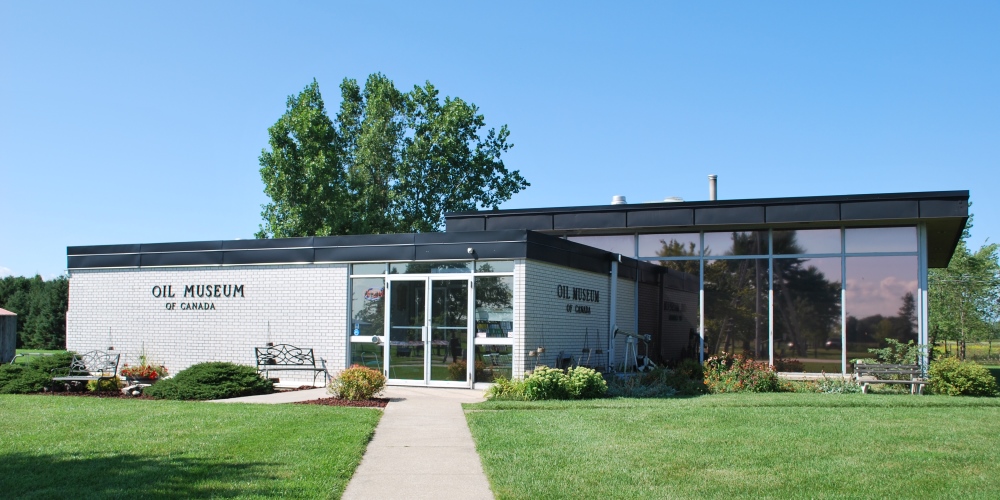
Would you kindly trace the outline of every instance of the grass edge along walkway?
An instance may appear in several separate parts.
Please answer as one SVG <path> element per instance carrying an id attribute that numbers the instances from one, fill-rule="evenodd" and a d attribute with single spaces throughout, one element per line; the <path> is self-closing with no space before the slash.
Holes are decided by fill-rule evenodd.
<path id="1" fill-rule="evenodd" d="M 896 395 L 738 394 L 681 399 L 608 399 L 573 402 L 489 402 L 465 406 L 467 419 L 485 470 L 496 498 L 692 498 L 696 497 L 857 498 L 995 497 L 1000 488 L 1000 449 L 994 445 L 1000 430 L 1000 399 Z"/>
<path id="2" fill-rule="evenodd" d="M 35 395 L 0 395 L 0 491 L 9 498 L 107 498 L 111 497 L 160 498 L 206 497 L 259 498 L 339 498 L 357 467 L 382 414 L 381 410 L 303 405 L 262 405 L 110 399 Z"/>

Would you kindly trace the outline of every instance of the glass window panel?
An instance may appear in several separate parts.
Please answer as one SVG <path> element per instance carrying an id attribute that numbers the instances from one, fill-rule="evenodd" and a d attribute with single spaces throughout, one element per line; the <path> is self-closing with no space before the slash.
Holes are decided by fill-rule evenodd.
<path id="1" fill-rule="evenodd" d="M 742 354 L 757 360 L 766 362 L 769 353 L 768 338 L 768 259 L 706 260 L 704 269 L 705 303 L 705 329 L 706 357 L 724 352 Z"/>
<path id="2" fill-rule="evenodd" d="M 915 227 L 893 227 L 891 228 L 854 228 L 845 230 L 845 245 L 847 253 L 884 252 L 917 252 L 917 233 Z"/>
<path id="3" fill-rule="evenodd" d="M 773 236 L 774 254 L 839 254 L 841 250 L 840 229 L 819 229 L 817 230 L 773 230 Z"/>
<path id="4" fill-rule="evenodd" d="M 568 240 L 576 242 L 600 249 L 630 257 L 634 257 L 635 253 L 635 235 L 602 235 L 600 236 L 573 236 L 567 237 Z"/>
<path id="5" fill-rule="evenodd" d="M 773 324 L 775 346 L 774 358 L 777 371 L 841 373 L 842 344 L 841 321 L 841 258 L 835 257 L 807 259 L 774 259 L 773 288 L 774 293 Z"/>
<path id="6" fill-rule="evenodd" d="M 514 261 L 476 261 L 476 272 L 514 272 Z"/>
<path id="7" fill-rule="evenodd" d="M 646 234 L 638 236 L 638 245 L 639 257 L 668 257 L 691 256 L 699 256 L 700 248 L 700 233 L 683 233 L 681 234 Z"/>
<path id="8" fill-rule="evenodd" d="M 499 378 L 504 378 L 509 380 L 512 376 L 513 352 L 513 346 L 507 345 L 475 345 L 475 382 L 493 382 Z"/>
<path id="9" fill-rule="evenodd" d="M 910 340 L 917 341 L 917 323 L 915 299 L 918 285 L 918 264 L 916 256 L 892 256 L 888 257 L 848 257 L 846 263 L 847 276 L 846 305 L 847 360 L 874 357 L 867 349 L 886 346 L 886 339 L 892 338 L 904 343 Z"/>
<path id="10" fill-rule="evenodd" d="M 394 263 L 390 264 L 389 274 L 423 274 L 472 273 L 472 263 L 467 261 L 461 261 L 459 262 L 422 262 Z"/>
<path id="11" fill-rule="evenodd" d="M 699 283 L 699 261 L 662 261 L 658 263 L 668 270 L 662 277 L 662 302 L 659 308 L 659 341 L 653 343 L 658 346 L 660 360 L 671 364 L 684 358 L 698 360 L 700 341 L 698 331 L 700 324 Z M 640 294 L 644 290 L 640 286 Z"/>
<path id="12" fill-rule="evenodd" d="M 508 338 L 513 337 L 513 276 L 491 276 L 489 277 L 476 277 L 475 282 L 475 303 L 476 337 L 493 337 Z"/>
<path id="13" fill-rule="evenodd" d="M 768 231 L 740 231 L 704 233 L 705 256 L 744 255 L 768 255 Z"/>
<path id="14" fill-rule="evenodd" d="M 351 282 L 351 324 L 348 336 L 367 338 L 384 335 L 384 306 L 385 284 L 383 278 L 353 278 Z M 383 351 L 382 344 L 352 342 L 350 346 L 351 352 L 351 364 L 358 364 L 382 371 Z"/>
<path id="15" fill-rule="evenodd" d="M 385 274 L 386 270 L 386 263 L 367 263 L 363 264 L 352 264 L 352 274 L 359 275 L 367 275 L 376 274 L 378 275 Z"/>

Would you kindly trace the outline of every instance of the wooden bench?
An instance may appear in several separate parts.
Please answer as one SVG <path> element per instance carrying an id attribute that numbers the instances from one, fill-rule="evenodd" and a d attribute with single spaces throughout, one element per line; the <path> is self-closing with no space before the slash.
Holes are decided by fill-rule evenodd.
<path id="1" fill-rule="evenodd" d="M 866 394 L 869 384 L 907 384 L 911 386 L 911 394 L 922 394 L 923 386 L 928 382 L 923 377 L 923 372 L 920 365 L 887 364 L 857 363 L 855 367 L 854 376 L 857 382 L 862 385 L 862 392 Z"/>
<path id="2" fill-rule="evenodd" d="M 313 371 L 313 384 L 315 387 L 316 377 L 320 374 L 324 374 L 324 386 L 328 381 L 328 374 L 325 366 L 318 366 L 315 359 L 313 349 L 304 349 L 288 344 L 279 344 L 255 348 L 256 363 L 258 372 L 263 374 L 265 378 L 270 378 L 270 371 Z"/>
<path id="3" fill-rule="evenodd" d="M 74 356 L 68 370 L 64 368 L 52 370 L 53 372 L 66 370 L 65 375 L 55 376 L 51 380 L 55 382 L 70 383 L 77 384 L 83 382 L 95 381 L 99 390 L 101 380 L 118 380 L 118 365 L 120 358 L 120 354 L 113 354 L 109 352 L 97 350 Z"/>

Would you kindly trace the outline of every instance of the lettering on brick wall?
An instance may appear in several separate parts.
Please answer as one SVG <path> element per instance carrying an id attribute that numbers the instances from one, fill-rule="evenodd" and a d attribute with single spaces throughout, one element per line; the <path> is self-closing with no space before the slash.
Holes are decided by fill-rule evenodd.
<path id="1" fill-rule="evenodd" d="M 245 298 L 245 284 L 200 284 L 196 285 L 180 285 L 177 292 L 181 294 L 181 298 L 190 300 L 179 302 L 165 302 L 165 310 L 200 311 L 207 311 L 216 310 L 216 303 L 204 300 L 194 301 L 194 299 L 240 299 Z M 154 285 L 151 289 L 151 293 L 154 298 L 178 298 L 172 284 L 165 285 Z"/>
<path id="2" fill-rule="evenodd" d="M 556 290 L 556 296 L 561 299 L 579 302 L 583 302 L 600 303 L 600 291 L 593 289 L 589 289 L 564 285 L 557 285 Z M 575 304 L 566 304 L 566 312 L 570 313 L 587 314 L 591 314 L 591 308 L 589 305 Z"/>

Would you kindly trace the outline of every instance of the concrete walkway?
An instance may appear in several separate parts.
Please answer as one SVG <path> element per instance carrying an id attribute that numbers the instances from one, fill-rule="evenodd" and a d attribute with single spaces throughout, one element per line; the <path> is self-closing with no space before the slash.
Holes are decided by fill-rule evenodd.
<path id="1" fill-rule="evenodd" d="M 484 401 L 483 392 L 464 389 L 393 387 L 386 388 L 384 396 L 391 399 L 361 462 L 346 489 L 343 499 L 493 499 L 492 495 L 460 404 Z M 287 403 L 330 397 L 325 388 L 211 401 L 222 403 L 251 403 L 270 404 Z"/>
<path id="2" fill-rule="evenodd" d="M 391 399 L 369 445 L 361 463 L 348 485 L 342 498 L 349 499 L 493 499 L 492 494 L 469 430 L 460 404 L 483 401 L 482 391 L 459 389 L 388 387 L 385 394 Z"/>

